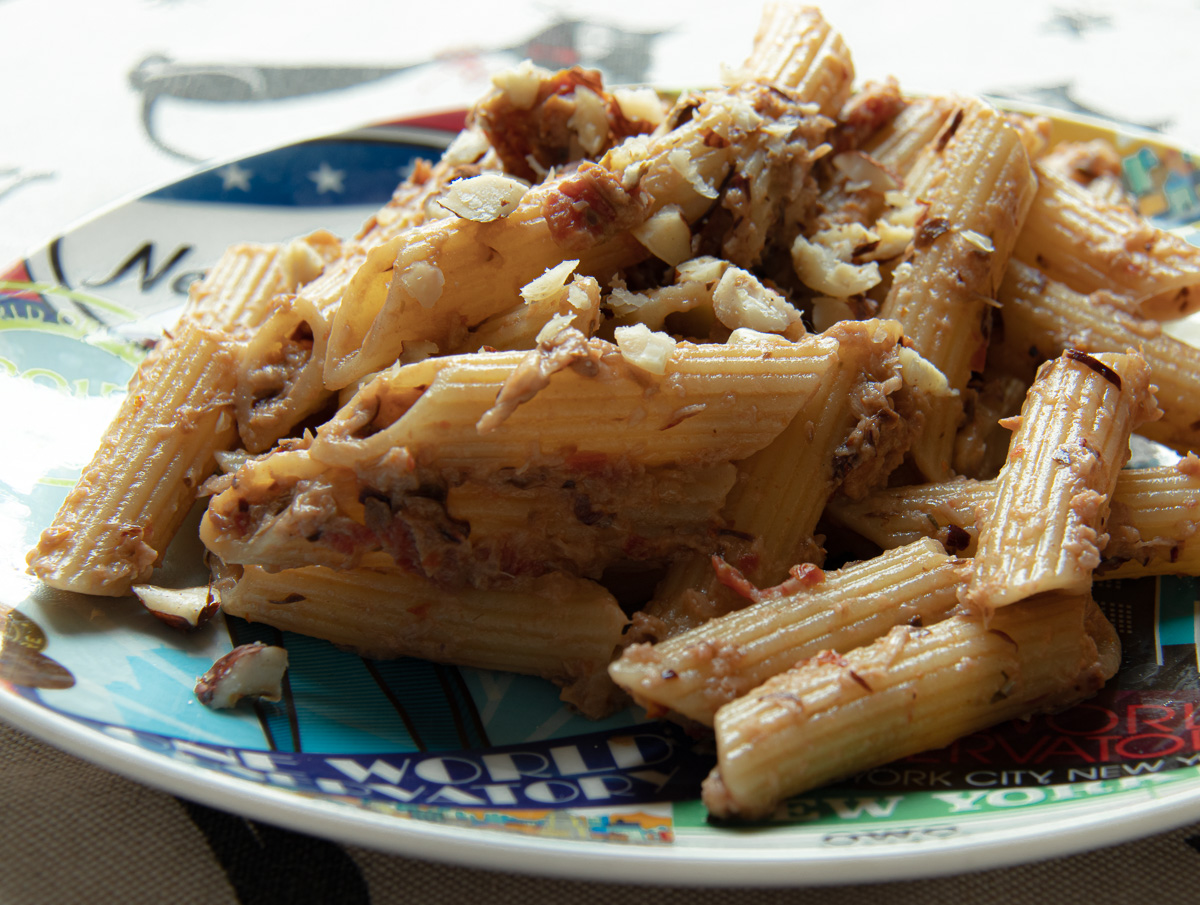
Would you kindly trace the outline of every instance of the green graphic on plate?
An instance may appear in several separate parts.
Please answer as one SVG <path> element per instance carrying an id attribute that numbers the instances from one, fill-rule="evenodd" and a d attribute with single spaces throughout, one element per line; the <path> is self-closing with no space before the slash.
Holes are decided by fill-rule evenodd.
<path id="1" fill-rule="evenodd" d="M 1043 816 L 1048 810 L 1085 807 L 1111 803 L 1114 797 L 1158 798 L 1163 787 L 1191 784 L 1200 774 L 1198 767 L 1165 770 L 1160 762 L 1155 769 L 1146 764 L 1079 767 L 1071 772 L 1085 781 L 1060 784 L 1039 785 L 1031 770 L 986 771 L 993 775 L 977 779 L 991 783 L 1011 782 L 1015 785 L 993 785 L 989 787 L 865 795 L 859 790 L 833 787 L 783 802 L 771 823 L 746 828 L 720 827 L 721 832 L 775 833 L 800 827 L 840 832 L 848 827 L 884 827 L 952 821 L 980 821 L 1003 814 L 1011 816 L 1034 811 Z M 676 829 L 709 831 L 718 829 L 709 823 L 705 806 L 698 800 L 673 805 Z"/>
<path id="2" fill-rule="evenodd" d="M 0 330 L 29 330 L 81 340 L 133 365 L 138 364 L 146 352 L 137 344 L 112 336 L 90 313 L 91 308 L 116 315 L 123 320 L 131 321 L 137 319 L 137 314 L 121 305 L 85 293 L 46 283 L 0 281 Z M 55 304 L 59 299 L 73 304 Z"/>

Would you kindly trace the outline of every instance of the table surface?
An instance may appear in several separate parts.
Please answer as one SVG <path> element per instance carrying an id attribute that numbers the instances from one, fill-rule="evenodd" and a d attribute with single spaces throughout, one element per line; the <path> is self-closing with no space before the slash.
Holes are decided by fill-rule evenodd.
<path id="1" fill-rule="evenodd" d="M 738 64 L 754 32 L 756 16 L 733 14 L 734 4 L 610 1 L 601 9 L 574 1 L 410 5 L 349 0 L 321 10 L 273 0 L 251 4 L 229 0 L 131 0 L 69 5 L 0 0 L 0 72 L 4 117 L 0 132 L 0 264 L 11 263 L 95 211 L 214 163 L 301 138 L 411 114 L 461 108 L 487 88 L 489 73 L 530 53 L 601 67 L 610 81 L 682 85 L 714 81 L 719 63 Z M 508 875 L 439 865 L 348 847 L 255 823 L 185 802 L 100 770 L 0 725 L 0 825 L 9 831 L 0 855 L 0 902 L 361 902 L 521 901 L 594 900 L 642 894 L 632 888 Z M 853 49 L 860 80 L 895 74 L 907 90 L 981 93 L 1106 117 L 1125 125 L 1160 131 L 1183 146 L 1200 148 L 1200 105 L 1194 104 L 1194 36 L 1200 33 L 1200 3 L 1018 0 L 984 6 L 941 0 L 900 4 L 878 0 L 831 0 L 822 7 Z M 857 902 L 883 895 L 893 901 L 1109 902 L 1155 890 L 1165 900 L 1188 901 L 1200 870 L 1200 823 L 1118 847 L 1020 867 L 876 887 L 775 891 L 654 890 L 656 901 L 700 903 L 713 900 Z"/>

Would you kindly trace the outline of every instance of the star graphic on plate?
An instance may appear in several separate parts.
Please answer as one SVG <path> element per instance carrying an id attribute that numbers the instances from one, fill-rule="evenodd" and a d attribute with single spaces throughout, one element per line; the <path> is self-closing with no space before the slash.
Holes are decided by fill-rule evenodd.
<path id="1" fill-rule="evenodd" d="M 323 161 L 317 171 L 311 171 L 308 175 L 315 184 L 318 193 L 335 192 L 340 193 L 344 191 L 343 181 L 347 172 L 343 170 L 333 169 L 327 162 Z"/>
<path id="2" fill-rule="evenodd" d="M 254 172 L 241 167 L 237 163 L 233 163 L 217 172 L 222 180 L 222 189 L 228 191 L 236 188 L 245 191 L 250 191 L 250 180 Z"/>

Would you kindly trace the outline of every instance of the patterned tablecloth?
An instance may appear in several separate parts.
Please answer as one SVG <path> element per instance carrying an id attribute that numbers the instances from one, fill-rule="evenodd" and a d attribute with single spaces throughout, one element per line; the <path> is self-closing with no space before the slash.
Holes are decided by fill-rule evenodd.
<path id="1" fill-rule="evenodd" d="M 713 81 L 719 62 L 738 63 L 750 42 L 757 16 L 728 3 L 540 2 L 425 4 L 346 2 L 321 5 L 223 0 L 132 0 L 70 5 L 0 0 L 0 84 L 4 85 L 0 134 L 0 264 L 8 264 L 99 208 L 180 178 L 201 164 L 238 157 L 300 137 L 466 105 L 486 87 L 490 71 L 528 56 L 548 67 L 578 63 L 603 69 L 609 81 L 681 85 Z M 427 863 L 341 845 L 233 816 L 139 786 L 0 725 L 0 902 L 288 902 L 597 901 L 651 894 L 662 903 L 742 900 L 839 903 L 884 897 L 893 902 L 1109 902 L 1153 893 L 1164 900 L 1192 901 L 1200 873 L 1200 823 L 1110 849 L 1012 868 L 961 875 L 878 887 L 757 892 L 644 889 L 510 875 Z M 1200 147 L 1200 105 L 1195 104 L 1194 45 L 1200 30 L 1200 4 L 1161 0 L 1139 3 L 1020 0 L 984 5 L 941 0 L 903 4 L 879 0 L 830 0 L 824 11 L 849 40 L 862 79 L 896 74 L 908 90 L 955 90 L 1052 106 L 1163 133 L 1183 146 Z M 338 173 L 313 171 L 316 192 L 343 191 Z M 247 175 L 227 168 L 233 187 Z"/>

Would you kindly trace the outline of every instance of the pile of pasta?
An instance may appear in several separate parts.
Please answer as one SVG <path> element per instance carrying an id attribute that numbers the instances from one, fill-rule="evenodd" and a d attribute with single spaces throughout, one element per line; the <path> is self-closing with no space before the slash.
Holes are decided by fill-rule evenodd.
<path id="1" fill-rule="evenodd" d="M 322 231 L 281 245 L 235 245 L 193 290 L 178 326 L 149 353 L 97 455 L 28 560 L 46 584 L 89 594 L 122 595 L 147 580 L 189 507 L 208 497 L 201 529 L 224 612 L 326 639 L 369 657 L 411 656 L 548 677 L 581 712 L 598 716 L 633 702 L 715 734 L 719 762 L 702 790 L 714 817 L 767 818 L 785 797 L 1015 717 L 1064 708 L 1095 693 L 1119 666 L 1118 638 L 1090 596 L 1093 577 L 1196 572 L 1200 497 L 1200 354 L 1160 328 L 1200 306 L 1200 250 L 1143 221 L 1122 193 L 1116 153 L 1102 145 L 1047 146 L 1048 124 L 962 96 L 905 97 L 894 80 L 857 87 L 846 44 L 814 8 L 769 5 L 747 62 L 714 87 L 666 101 L 649 88 L 607 90 L 595 72 L 521 67 L 500 74 L 438 163 L 422 163 L 357 235 L 344 241 Z M 1124 471 L 1134 431 L 1184 454 L 1170 467 Z"/>

